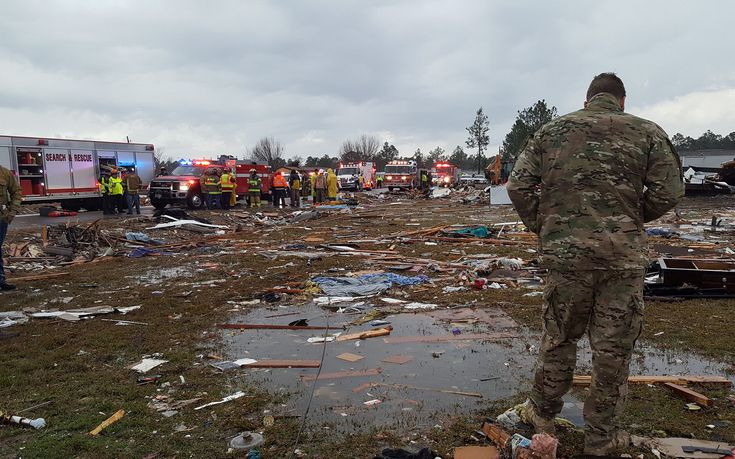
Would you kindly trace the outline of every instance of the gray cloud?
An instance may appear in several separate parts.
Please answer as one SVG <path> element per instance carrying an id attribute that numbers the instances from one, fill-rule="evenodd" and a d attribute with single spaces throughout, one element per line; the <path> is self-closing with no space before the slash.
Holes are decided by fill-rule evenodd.
<path id="1" fill-rule="evenodd" d="M 627 83 L 630 111 L 655 116 L 665 129 L 697 136 L 706 126 L 729 132 L 735 129 L 723 108 L 735 88 L 735 70 L 729 63 L 734 33 L 728 22 L 735 12 L 732 2 L 634 1 L 566 2 L 407 1 L 205 2 L 173 1 L 3 2 L 0 48 L 0 117 L 4 133 L 92 138 L 108 140 L 124 138 L 156 143 L 172 158 L 241 152 L 262 136 L 271 135 L 285 142 L 288 155 L 335 154 L 343 139 L 370 132 L 396 144 L 403 154 L 440 145 L 449 150 L 464 141 L 475 110 L 482 104 L 491 121 L 491 150 L 497 148 L 519 110 L 542 98 L 566 112 L 580 107 L 589 78 L 601 71 L 616 70 Z"/>

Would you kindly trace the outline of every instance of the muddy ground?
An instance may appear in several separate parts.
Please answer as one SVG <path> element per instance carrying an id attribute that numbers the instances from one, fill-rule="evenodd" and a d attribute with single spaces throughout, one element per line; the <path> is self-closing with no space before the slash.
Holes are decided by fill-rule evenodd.
<path id="1" fill-rule="evenodd" d="M 243 430 L 262 432 L 266 441 L 260 449 L 265 458 L 286 458 L 296 449 L 303 458 L 371 458 L 384 447 L 431 448 L 448 458 L 456 446 L 477 444 L 475 431 L 484 417 L 495 416 L 526 397 L 540 324 L 539 270 L 535 266 L 535 238 L 508 225 L 490 240 L 448 240 L 416 232 L 436 227 L 514 222 L 518 219 L 511 207 L 463 203 L 455 197 L 428 201 L 398 194 L 379 199 L 374 195 L 359 196 L 358 208 L 324 210 L 317 218 L 293 222 L 293 211 L 268 209 L 257 219 L 245 208 L 226 215 L 202 211 L 194 214 L 228 226 L 223 234 L 204 234 L 182 230 L 145 230 L 156 223 L 142 220 L 105 219 L 97 224 L 119 256 L 96 258 L 93 262 L 62 265 L 46 260 L 54 269 L 12 270 L 23 265 L 11 261 L 11 279 L 53 273 L 59 276 L 37 280 L 19 280 L 17 292 L 0 294 L 0 311 L 68 309 L 97 306 L 141 307 L 124 315 L 113 313 L 75 322 L 54 318 L 32 318 L 27 323 L 2 329 L 0 344 L 0 410 L 46 419 L 48 427 L 38 430 L 0 425 L 1 457 L 242 457 L 247 451 L 229 450 L 229 440 Z M 272 340 L 273 358 L 319 359 L 324 346 L 303 342 L 311 334 L 220 330 L 214 324 L 254 319 L 282 324 L 307 316 L 312 324 L 349 324 L 372 312 L 367 319 L 383 318 L 410 325 L 401 306 L 379 301 L 383 297 L 434 304 L 451 315 L 466 307 L 507 316 L 518 338 L 463 344 L 392 345 L 392 354 L 408 354 L 421 364 L 391 380 L 399 371 L 384 362 L 379 378 L 349 378 L 349 383 L 317 381 L 315 405 L 297 442 L 297 435 L 313 383 L 300 382 L 299 375 L 315 374 L 316 369 L 238 370 L 222 372 L 209 365 L 222 359 L 260 358 Z M 633 363 L 637 375 L 699 370 L 734 379 L 735 361 L 733 299 L 646 302 L 646 327 Z M 679 436 L 735 442 L 735 404 L 732 390 L 708 386 L 693 387 L 714 400 L 714 407 L 688 412 L 683 401 L 661 386 L 633 386 L 624 418 L 630 432 L 650 436 Z M 676 211 L 655 224 L 704 238 L 698 241 L 676 238 L 651 237 L 651 260 L 665 253 L 688 256 L 729 257 L 725 250 L 735 247 L 733 198 L 687 199 Z M 411 276 L 426 274 L 433 282 L 393 288 L 369 301 L 364 313 L 347 314 L 315 306 L 312 299 L 324 296 L 309 280 L 318 275 L 340 276 L 377 270 Z M 520 271 L 497 267 L 485 276 L 507 288 L 471 289 L 474 273 L 464 265 L 474 257 L 520 257 L 525 263 Z M 368 394 L 387 403 L 367 408 L 344 389 L 375 381 L 405 384 L 433 389 L 477 392 L 482 398 L 415 390 L 403 392 L 369 389 Z M 124 257 L 134 248 L 118 240 L 126 230 L 142 231 L 171 245 L 166 255 L 137 258 Z M 128 368 L 151 353 L 169 361 L 145 374 L 161 376 L 150 384 L 137 384 L 138 373 Z M 488 382 L 479 381 L 476 361 L 462 367 L 462 356 L 491 349 L 504 360 L 487 362 Z M 560 456 L 580 454 L 582 433 L 569 427 L 561 432 Z M 453 324 L 442 324 L 444 334 L 493 331 L 493 321 Z M 200 398 L 167 418 L 151 404 Z M 40 241 L 40 229 L 10 232 L 7 244 Z M 360 348 L 349 342 L 351 353 L 385 352 L 382 338 L 370 338 Z M 333 352 L 345 343 L 327 343 L 329 366 L 342 370 L 367 368 L 359 362 L 336 365 Z M 127 414 L 96 437 L 87 433 L 120 408 Z M 192 407 L 220 399 L 241 390 L 246 397 L 197 411 Z M 339 253 L 319 244 L 351 244 L 369 253 Z M 454 375 L 451 386 L 434 384 L 430 373 Z M 280 300 L 270 303 L 261 298 L 273 288 L 279 288 Z M 584 390 L 576 390 L 569 406 L 577 406 L 584 400 Z M 370 324 L 348 325 L 345 333 L 370 329 Z M 713 214 L 725 220 L 714 232 L 709 225 Z M 396 327 L 391 336 L 422 333 Z M 289 343 L 289 355 L 277 355 L 280 343 Z M 329 411 L 329 390 L 335 391 L 334 411 Z M 513 391 L 499 390 L 504 380 L 512 381 Z M 443 288 L 459 286 L 467 289 L 446 293 Z M 416 323 L 430 320 L 419 310 Z M 114 318 L 138 323 L 118 326 Z M 589 364 L 581 360 L 580 372 L 589 371 Z M 424 328 L 424 334 L 433 335 L 440 329 Z M 422 360 L 423 351 L 439 354 Z M 293 254 L 313 252 L 308 258 Z"/>

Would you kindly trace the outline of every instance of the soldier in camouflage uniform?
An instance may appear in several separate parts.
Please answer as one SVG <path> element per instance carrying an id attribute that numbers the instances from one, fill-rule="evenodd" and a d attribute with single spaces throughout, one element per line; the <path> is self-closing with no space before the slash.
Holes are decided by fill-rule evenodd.
<path id="1" fill-rule="evenodd" d="M 680 161 L 665 132 L 653 122 L 624 113 L 625 91 L 623 83 L 614 73 L 603 73 L 592 80 L 583 109 L 558 118 L 545 125 L 530 139 L 518 158 L 508 184 L 509 195 L 524 224 L 539 236 L 541 263 L 549 272 L 543 298 L 543 333 L 530 402 L 526 404 L 526 416 L 538 431 L 554 432 L 553 420 L 563 406 L 562 397 L 570 390 L 576 362 L 577 342 L 588 329 L 592 355 L 592 382 L 584 407 L 585 431 L 585 455 L 610 455 L 629 443 L 629 435 L 616 425 L 616 418 L 621 414 L 626 393 L 630 358 L 643 323 L 643 278 L 646 265 L 644 223 L 658 218 L 676 205 L 684 193 Z"/>
<path id="2" fill-rule="evenodd" d="M 6 282 L 2 257 L 2 247 L 7 231 L 8 227 L 19 210 L 21 203 L 21 191 L 17 180 L 10 170 L 0 165 L 0 291 L 7 290 L 12 290 L 16 287 Z"/>

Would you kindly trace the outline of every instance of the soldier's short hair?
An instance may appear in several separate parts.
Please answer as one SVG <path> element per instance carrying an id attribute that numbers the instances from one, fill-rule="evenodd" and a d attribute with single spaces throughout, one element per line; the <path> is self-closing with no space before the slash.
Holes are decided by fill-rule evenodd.
<path id="1" fill-rule="evenodd" d="M 589 86 L 586 96 L 586 100 L 588 101 L 597 94 L 602 93 L 610 93 L 619 99 L 626 96 L 626 93 L 624 85 L 621 79 L 614 72 L 606 72 L 595 76 Z"/>

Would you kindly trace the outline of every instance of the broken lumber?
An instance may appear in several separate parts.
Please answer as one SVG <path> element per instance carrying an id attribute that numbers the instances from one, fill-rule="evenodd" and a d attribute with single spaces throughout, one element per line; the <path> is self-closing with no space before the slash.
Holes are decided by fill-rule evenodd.
<path id="1" fill-rule="evenodd" d="M 336 329 L 336 327 L 316 326 L 295 326 L 287 325 L 265 324 L 235 324 L 237 323 L 229 324 L 225 323 L 215 325 L 219 328 L 228 329 L 252 329 L 256 330 L 261 329 L 272 329 L 276 330 L 280 329 L 289 330 L 319 330 Z"/>
<path id="2" fill-rule="evenodd" d="M 318 378 L 319 380 L 330 379 L 337 379 L 350 377 L 354 377 L 373 376 L 378 375 L 382 372 L 382 368 L 375 368 L 373 369 L 345 371 L 329 373 L 324 373 L 320 374 Z M 313 381 L 317 380 L 317 375 L 302 375 L 301 378 L 302 381 Z"/>
<path id="3" fill-rule="evenodd" d="M 678 395 L 682 397 L 687 400 L 697 403 L 702 406 L 709 407 L 713 405 L 713 400 L 706 396 L 700 393 L 687 388 L 675 383 L 667 382 L 662 385 L 674 391 Z"/>
<path id="4" fill-rule="evenodd" d="M 425 342 L 429 343 L 434 342 L 440 342 L 464 340 L 494 340 L 519 337 L 518 335 L 513 333 L 500 332 L 496 333 L 466 334 L 455 335 L 415 336 L 388 337 L 383 339 L 386 344 L 399 344 L 406 343 Z"/>
<path id="5" fill-rule="evenodd" d="M 321 364 L 320 360 L 277 360 L 259 360 L 255 363 L 242 365 L 243 368 L 249 367 L 250 368 L 319 368 Z"/>
<path id="6" fill-rule="evenodd" d="M 374 387 L 384 387 L 402 389 L 408 389 L 424 391 L 430 391 L 448 394 L 458 395 L 479 398 L 483 398 L 483 395 L 478 393 L 434 388 L 421 387 L 403 384 L 374 383 L 367 383 L 351 390 L 355 393 Z"/>
<path id="7" fill-rule="evenodd" d="M 89 435 L 95 436 L 99 434 L 102 430 L 106 428 L 112 424 L 118 421 L 125 415 L 125 411 L 123 409 L 119 410 L 107 419 L 101 423 L 95 428 L 89 432 Z"/>
<path id="8" fill-rule="evenodd" d="M 391 326 L 385 327 L 356 333 L 341 335 L 336 338 L 336 341 L 343 341 L 360 339 L 360 340 L 369 338 L 382 336 L 389 335 L 393 329 Z"/>
<path id="9" fill-rule="evenodd" d="M 9 279 L 9 281 L 15 282 L 32 281 L 49 279 L 64 276 L 68 274 L 68 272 L 63 272 L 59 273 L 54 273 L 31 276 L 20 277 Z"/>
<path id="10" fill-rule="evenodd" d="M 727 386 L 731 386 L 732 382 L 727 378 L 719 376 L 682 375 L 680 376 L 630 376 L 627 381 L 632 384 L 655 384 L 672 383 L 680 385 L 695 384 L 713 384 Z M 576 386 L 587 386 L 591 384 L 591 376 L 587 375 L 575 375 L 572 383 Z"/>

